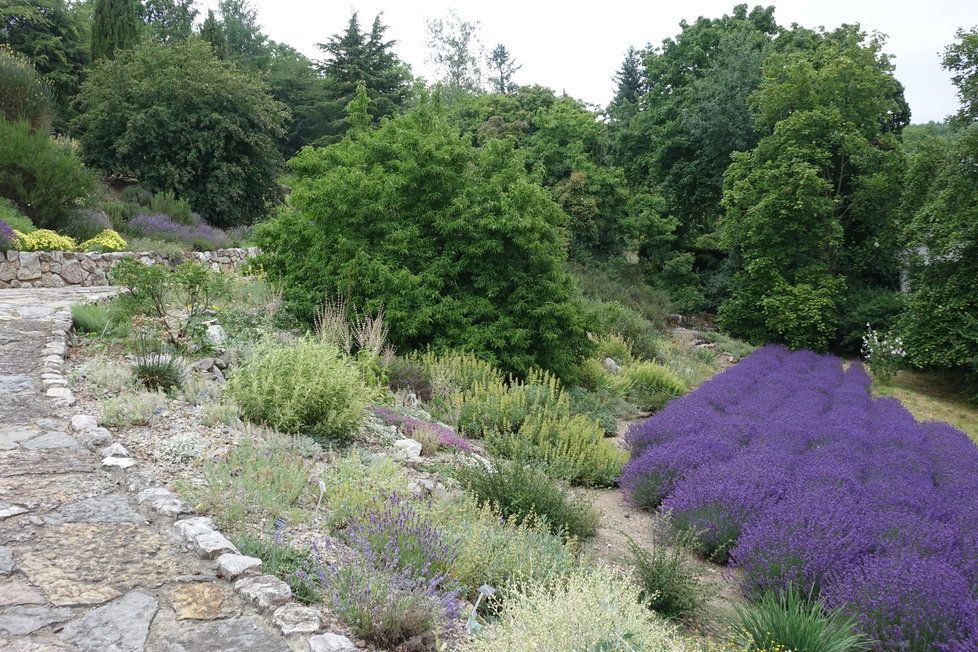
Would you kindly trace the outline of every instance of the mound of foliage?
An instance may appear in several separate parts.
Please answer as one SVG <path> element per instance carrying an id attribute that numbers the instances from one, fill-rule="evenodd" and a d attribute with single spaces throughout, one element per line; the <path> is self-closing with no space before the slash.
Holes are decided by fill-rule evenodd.
<path id="1" fill-rule="evenodd" d="M 728 558 L 743 571 L 745 588 L 752 595 L 794 587 L 855 618 L 861 631 L 878 641 L 878 649 L 962 649 L 978 635 L 978 612 L 974 592 L 978 587 L 978 512 L 971 497 L 978 488 L 978 449 L 964 434 L 944 423 L 918 423 L 896 399 L 871 397 L 868 376 L 859 364 L 845 369 L 837 358 L 767 346 L 632 429 L 627 437 L 634 456 L 623 472 L 621 485 L 632 500 L 648 508 L 662 507 L 679 527 L 694 532 L 706 552 L 721 562 Z"/>
<path id="2" fill-rule="evenodd" d="M 285 282 L 285 300 L 298 315 L 310 320 L 323 296 L 345 296 L 373 311 L 382 306 L 390 328 L 389 340 L 398 347 L 470 350 L 510 371 L 523 372 L 535 366 L 562 372 L 569 370 L 588 346 L 580 309 L 573 301 L 573 282 L 562 268 L 566 255 L 561 210 L 525 168 L 521 157 L 508 142 L 496 141 L 476 150 L 443 119 L 436 102 L 424 102 L 416 109 L 370 130 L 364 108 L 351 105 L 351 123 L 362 125 L 337 144 L 321 149 L 305 149 L 289 163 L 296 177 L 288 209 L 256 230 L 255 239 L 263 251 L 261 263 L 270 275 Z"/>

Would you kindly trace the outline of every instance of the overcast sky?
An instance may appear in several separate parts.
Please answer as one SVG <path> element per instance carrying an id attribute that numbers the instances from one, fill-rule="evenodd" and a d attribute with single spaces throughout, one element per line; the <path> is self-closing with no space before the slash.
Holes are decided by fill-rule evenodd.
<path id="1" fill-rule="evenodd" d="M 465 19 L 480 22 L 482 39 L 488 49 L 502 41 L 524 67 L 516 75 L 517 83 L 540 83 L 597 105 L 606 105 L 613 95 L 612 77 L 629 45 L 642 46 L 676 34 L 680 19 L 694 20 L 699 16 L 716 17 L 731 11 L 737 0 L 673 0 L 558 2 L 523 0 L 444 1 L 436 0 L 393 1 L 359 0 L 344 3 L 327 0 L 252 0 L 258 9 L 260 21 L 271 38 L 288 43 L 313 58 L 321 57 L 315 45 L 343 28 L 352 10 L 358 10 L 367 26 L 381 10 L 400 57 L 412 66 L 414 73 L 432 80 L 435 76 L 426 58 L 426 19 L 444 16 L 452 7 Z M 940 66 L 940 51 L 952 41 L 956 28 L 978 25 L 978 4 L 973 0 L 785 0 L 775 3 L 777 23 L 832 28 L 851 21 L 889 36 L 887 51 L 895 56 L 896 75 L 905 85 L 914 123 L 942 119 L 957 109 L 957 101 L 947 73 Z"/>

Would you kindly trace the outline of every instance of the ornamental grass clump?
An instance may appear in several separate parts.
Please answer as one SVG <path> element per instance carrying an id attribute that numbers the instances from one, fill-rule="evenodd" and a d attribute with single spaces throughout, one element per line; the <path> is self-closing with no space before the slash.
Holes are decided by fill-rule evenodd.
<path id="1" fill-rule="evenodd" d="M 734 616 L 729 619 L 730 637 L 735 649 L 750 652 L 790 651 L 795 652 L 860 652 L 869 649 L 869 638 L 855 631 L 856 620 L 840 611 L 826 608 L 822 601 L 802 593 L 790 585 L 783 590 L 767 592 L 748 606 L 736 605 Z"/>
<path id="2" fill-rule="evenodd" d="M 364 418 L 364 412 L 371 395 L 356 364 L 334 346 L 316 338 L 303 338 L 291 343 L 283 344 L 271 341 L 262 341 L 229 379 L 227 390 L 237 403 L 244 418 L 257 423 L 262 423 L 284 432 L 308 435 L 327 442 L 339 442 L 349 440 Z"/>
<path id="3" fill-rule="evenodd" d="M 659 532 L 652 547 L 643 547 L 629 540 L 629 559 L 634 577 L 640 588 L 640 600 L 649 609 L 667 618 L 686 618 L 698 612 L 708 599 L 710 588 L 703 583 L 693 558 L 693 537 L 688 533 L 681 533 L 677 536 L 667 536 L 665 532 Z"/>
<path id="4" fill-rule="evenodd" d="M 705 553 L 739 568 L 746 594 L 757 599 L 794 588 L 852 616 L 859 632 L 881 641 L 874 650 L 962 650 L 977 647 L 978 611 L 966 601 L 978 593 L 978 511 L 972 498 L 978 490 L 978 448 L 962 433 L 946 424 L 918 423 L 897 399 L 872 397 L 868 373 L 858 362 L 846 367 L 835 357 L 767 345 L 635 427 L 625 437 L 633 455 L 619 482 L 632 501 L 646 508 L 668 511 L 675 526 L 695 534 Z M 918 596 L 930 602 L 903 611 L 896 606 L 903 598 L 912 606 Z"/>

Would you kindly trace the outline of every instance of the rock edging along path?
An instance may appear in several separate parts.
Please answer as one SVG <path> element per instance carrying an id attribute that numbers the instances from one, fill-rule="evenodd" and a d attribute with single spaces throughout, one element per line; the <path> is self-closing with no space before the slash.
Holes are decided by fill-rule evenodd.
<path id="1" fill-rule="evenodd" d="M 261 560 L 242 556 L 215 528 L 210 518 L 190 515 L 191 509 L 165 488 L 140 486 L 138 470 L 126 451 L 92 416 L 72 414 L 73 395 L 60 371 L 67 347 L 71 303 L 99 300 L 116 292 L 109 288 L 0 290 L 0 649 L 25 651 L 138 652 L 145 650 L 172 652 L 238 651 L 275 652 L 331 650 L 345 652 L 355 650 L 347 639 L 331 634 L 319 635 L 320 614 L 291 600 L 289 586 L 274 577 L 260 574 Z"/>
<path id="2" fill-rule="evenodd" d="M 56 288 L 77 286 L 81 287 L 110 286 L 109 272 L 118 261 L 127 258 L 135 258 L 146 264 L 156 264 L 174 266 L 184 262 L 196 262 L 217 271 L 228 271 L 236 268 L 249 258 L 258 254 L 258 248 L 231 248 L 204 252 L 178 252 L 174 253 L 158 252 L 119 252 L 113 253 L 49 251 L 29 252 L 0 250 L 0 288 Z"/>

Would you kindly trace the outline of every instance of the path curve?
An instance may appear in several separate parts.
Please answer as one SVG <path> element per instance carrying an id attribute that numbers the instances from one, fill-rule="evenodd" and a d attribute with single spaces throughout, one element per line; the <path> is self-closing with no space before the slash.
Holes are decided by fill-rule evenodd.
<path id="1" fill-rule="evenodd" d="M 222 650 L 277 652 L 310 649 L 308 638 L 285 637 L 262 611 L 220 578 L 214 562 L 196 557 L 174 532 L 173 519 L 135 501 L 121 468 L 103 469 L 102 456 L 87 449 L 81 434 L 70 434 L 73 396 L 59 369 L 67 352 L 66 335 L 71 323 L 70 305 L 111 296 L 113 288 L 0 289 L 0 649 L 19 651 L 141 652 L 145 650 L 169 652 L 212 652 Z"/>

